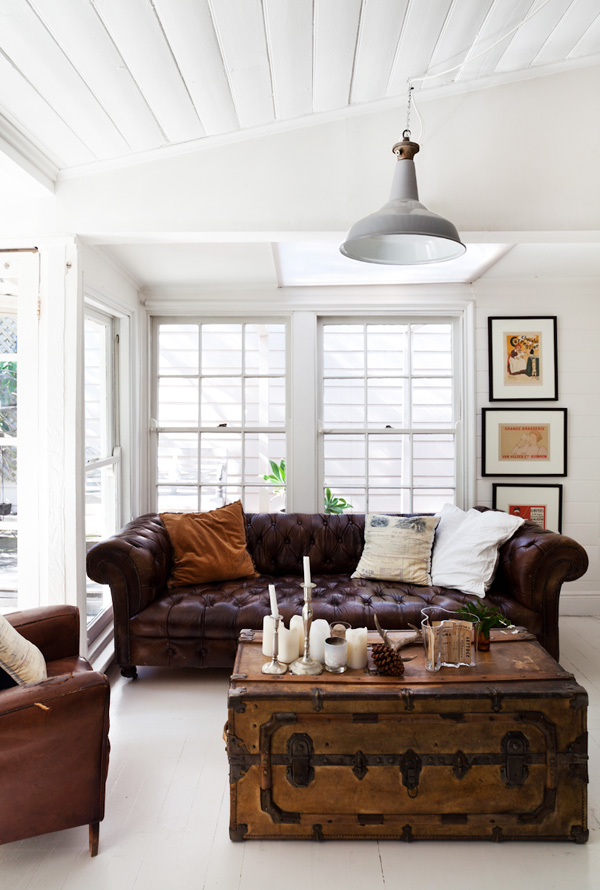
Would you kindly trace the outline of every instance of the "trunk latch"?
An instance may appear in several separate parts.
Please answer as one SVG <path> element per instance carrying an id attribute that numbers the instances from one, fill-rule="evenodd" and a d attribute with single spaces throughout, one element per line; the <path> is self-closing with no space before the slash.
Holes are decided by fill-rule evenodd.
<path id="1" fill-rule="evenodd" d="M 502 740 L 502 752 L 505 758 L 505 764 L 501 768 L 501 776 L 504 783 L 508 786 L 515 786 L 522 785 L 525 781 L 528 775 L 528 767 L 527 763 L 529 747 L 528 740 L 522 732 L 516 731 L 506 732 L 506 734 Z"/>
<path id="2" fill-rule="evenodd" d="M 313 747 L 313 743 L 311 737 L 305 733 L 295 733 L 288 738 L 287 748 L 287 752 L 290 762 L 287 768 L 287 780 L 295 787 L 307 787 L 314 778 L 314 769 L 312 765 Z"/>
<path id="3" fill-rule="evenodd" d="M 402 776 L 402 783 L 408 790 L 409 797 L 414 798 L 417 796 L 420 773 L 422 766 L 422 761 L 418 754 L 411 749 L 409 749 L 401 756 L 399 765 Z"/>

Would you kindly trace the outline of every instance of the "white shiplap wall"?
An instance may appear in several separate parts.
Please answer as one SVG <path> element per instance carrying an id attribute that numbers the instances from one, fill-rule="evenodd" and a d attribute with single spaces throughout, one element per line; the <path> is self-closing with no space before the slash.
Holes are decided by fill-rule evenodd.
<path id="1" fill-rule="evenodd" d="M 509 282 L 501 279 L 476 282 L 473 289 L 476 300 L 476 370 L 478 455 L 477 502 L 491 507 L 493 482 L 540 482 L 563 484 L 563 533 L 572 537 L 585 547 L 590 561 L 588 571 L 582 578 L 563 587 L 560 610 L 565 614 L 600 614 L 600 398 L 600 353 L 598 346 L 600 336 L 599 281 L 574 278 L 553 280 L 543 278 Z M 558 338 L 559 399 L 555 402 L 489 402 L 488 386 L 488 316 L 533 315 L 557 315 Z M 486 407 L 511 407 L 568 408 L 568 464 L 566 477 L 525 477 L 505 478 L 481 477 L 481 408 Z"/>

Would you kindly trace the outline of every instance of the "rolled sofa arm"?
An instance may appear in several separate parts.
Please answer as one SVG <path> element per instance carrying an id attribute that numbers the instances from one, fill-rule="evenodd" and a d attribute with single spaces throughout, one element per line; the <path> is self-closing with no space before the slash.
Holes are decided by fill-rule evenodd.
<path id="1" fill-rule="evenodd" d="M 564 582 L 578 580 L 588 569 L 588 557 L 584 548 L 571 538 L 539 527 L 528 520 L 522 525 L 511 539 L 500 548 L 497 571 L 490 593 L 499 592 L 512 597 L 522 604 L 543 616 L 544 646 L 554 657 L 558 659 L 558 613 L 561 588 Z"/>
<path id="2" fill-rule="evenodd" d="M 117 662 L 127 665 L 129 653 L 119 649 L 128 647 L 128 635 L 119 634 L 119 628 L 126 628 L 130 619 L 149 605 L 166 586 L 171 569 L 172 555 L 171 544 L 166 530 L 157 514 L 145 514 L 129 522 L 122 530 L 92 547 L 87 554 L 86 566 L 88 576 L 97 583 L 109 585 L 113 603 Z"/>

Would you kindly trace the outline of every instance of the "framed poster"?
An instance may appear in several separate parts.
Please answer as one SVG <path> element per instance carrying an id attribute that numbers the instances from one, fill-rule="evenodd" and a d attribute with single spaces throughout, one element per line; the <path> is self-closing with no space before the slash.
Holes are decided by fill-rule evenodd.
<path id="1" fill-rule="evenodd" d="M 567 458 L 567 409 L 501 408 L 483 408 L 482 413 L 482 475 L 511 476 L 527 475 L 546 476 L 566 476 Z"/>
<path id="2" fill-rule="evenodd" d="M 515 484 L 493 483 L 492 490 L 492 507 L 531 521 L 543 528 L 562 533 L 562 492 L 563 486 L 559 484 Z"/>
<path id="3" fill-rule="evenodd" d="M 542 317 L 532 316 L 488 317 L 489 368 L 489 401 L 544 400 L 558 400 L 557 331 L 557 316 Z"/>

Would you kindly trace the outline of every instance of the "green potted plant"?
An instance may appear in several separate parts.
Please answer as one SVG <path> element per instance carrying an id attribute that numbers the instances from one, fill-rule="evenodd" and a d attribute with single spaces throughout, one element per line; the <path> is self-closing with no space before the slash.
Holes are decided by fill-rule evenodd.
<path id="1" fill-rule="evenodd" d="M 489 606 L 481 601 L 474 602 L 469 602 L 460 607 L 455 610 L 457 614 L 461 615 L 466 620 L 470 621 L 476 626 L 477 640 L 477 648 L 481 651 L 485 651 L 489 650 L 490 642 L 490 631 L 494 627 L 510 626 L 510 622 L 497 608 Z"/>
<path id="2" fill-rule="evenodd" d="M 284 458 L 280 462 L 269 460 L 271 473 L 263 475 L 264 481 L 273 483 L 279 487 L 273 489 L 273 496 L 281 495 L 285 493 L 286 481 L 286 463 Z M 325 514 L 340 514 L 345 510 L 352 509 L 352 505 L 346 501 L 344 497 L 337 497 L 333 495 L 330 488 L 326 488 L 324 499 L 324 510 Z"/>
<path id="3" fill-rule="evenodd" d="M 271 469 L 271 473 L 262 475 L 265 481 L 274 483 L 278 485 L 278 488 L 273 489 L 273 495 L 276 496 L 284 493 L 286 484 L 286 463 L 284 458 L 278 463 L 272 460 L 269 461 Z"/>
<path id="4" fill-rule="evenodd" d="M 345 498 L 333 496 L 330 488 L 325 488 L 324 505 L 324 512 L 327 514 L 340 514 L 345 510 L 353 508 L 353 505 L 347 502 Z"/>

